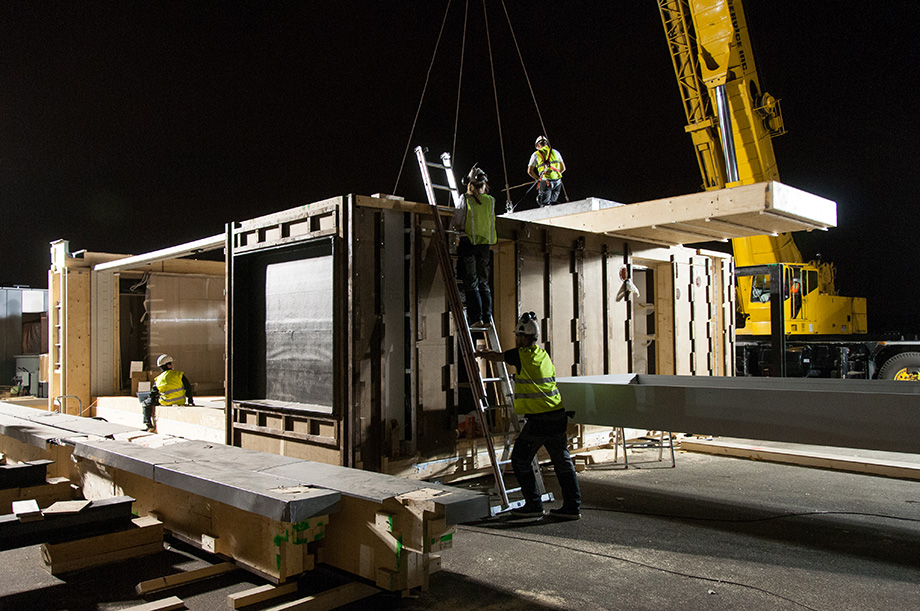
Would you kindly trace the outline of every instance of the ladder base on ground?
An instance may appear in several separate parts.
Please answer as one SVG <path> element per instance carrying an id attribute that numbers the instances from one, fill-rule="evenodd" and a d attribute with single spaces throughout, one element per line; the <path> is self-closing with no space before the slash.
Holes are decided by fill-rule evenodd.
<path id="1" fill-rule="evenodd" d="M 509 511 L 515 509 L 522 507 L 525 503 L 525 499 L 517 499 L 519 500 L 509 501 L 509 505 L 495 504 L 491 505 L 490 510 L 491 516 L 495 516 Z M 541 495 L 541 502 L 546 503 L 553 502 L 555 498 L 552 492 L 547 492 Z"/>

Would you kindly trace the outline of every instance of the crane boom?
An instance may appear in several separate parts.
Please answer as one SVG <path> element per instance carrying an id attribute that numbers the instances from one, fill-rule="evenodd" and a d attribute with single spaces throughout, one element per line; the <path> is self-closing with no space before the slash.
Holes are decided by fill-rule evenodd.
<path id="1" fill-rule="evenodd" d="M 760 87 L 745 15 L 740 0 L 659 0 L 658 4 L 687 120 L 686 130 L 691 136 L 703 181 L 703 190 L 713 190 L 765 181 L 779 181 L 779 174 L 771 139 L 785 132 L 779 101 Z M 734 238 L 732 242 L 736 267 L 782 264 L 786 287 L 797 287 L 799 304 L 786 293 L 785 333 L 794 335 L 866 333 L 865 299 L 837 297 L 834 266 L 829 263 L 805 262 L 790 233 Z M 769 305 L 766 301 L 769 281 L 755 276 L 737 278 L 737 301 L 742 315 L 738 324 L 738 334 L 770 335 Z"/>

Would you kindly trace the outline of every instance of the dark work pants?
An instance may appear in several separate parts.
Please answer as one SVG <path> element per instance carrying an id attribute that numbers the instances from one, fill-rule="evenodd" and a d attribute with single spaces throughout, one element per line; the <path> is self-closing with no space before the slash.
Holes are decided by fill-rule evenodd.
<path id="1" fill-rule="evenodd" d="M 563 507 L 568 510 L 577 511 L 581 504 L 580 490 L 574 465 L 567 447 L 566 431 L 567 417 L 563 409 L 548 413 L 529 415 L 521 432 L 515 441 L 511 457 L 511 463 L 526 502 L 529 507 L 542 507 L 542 502 L 536 487 L 536 478 L 532 465 L 533 460 L 542 445 L 550 455 L 563 497 Z"/>
<path id="2" fill-rule="evenodd" d="M 153 419 L 155 411 L 155 405 L 149 403 L 145 401 L 142 405 L 144 425 L 148 427 L 153 427 Z"/>
<path id="3" fill-rule="evenodd" d="M 490 322 L 492 317 L 492 301 L 490 285 L 491 265 L 491 255 L 490 246 L 486 244 L 474 245 L 465 235 L 460 241 L 458 248 L 458 260 L 466 299 L 467 317 L 470 323 L 478 321 Z"/>
<path id="4" fill-rule="evenodd" d="M 538 187 L 537 202 L 540 207 L 556 204 L 561 191 L 561 179 L 555 179 L 553 180 L 540 180 Z"/>

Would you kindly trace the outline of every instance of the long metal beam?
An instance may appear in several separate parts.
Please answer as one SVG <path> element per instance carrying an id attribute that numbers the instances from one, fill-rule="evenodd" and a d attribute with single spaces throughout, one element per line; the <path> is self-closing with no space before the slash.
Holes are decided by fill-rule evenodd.
<path id="1" fill-rule="evenodd" d="M 0 402 L 0 434 L 40 448 L 51 442 L 74 447 L 73 455 L 141 476 L 156 482 L 244 509 L 252 513 L 283 521 L 295 522 L 311 516 L 335 512 L 338 501 L 345 495 L 382 504 L 388 499 L 423 489 L 437 494 L 436 503 L 445 507 L 447 525 L 474 520 L 489 516 L 489 498 L 486 494 L 448 486 L 344 467 L 319 463 L 225 445 L 178 439 L 160 448 L 152 448 L 122 440 L 137 433 L 137 429 L 91 419 L 45 412 Z"/>
<path id="2" fill-rule="evenodd" d="M 625 374 L 621 375 L 558 378 L 557 382 L 566 408 L 576 412 L 575 421 L 582 424 L 683 432 L 785 442 L 910 453 L 918 453 L 920 434 L 920 383 L 871 380 L 681 376 Z"/>
<path id="3" fill-rule="evenodd" d="M 173 259 L 218 249 L 225 246 L 226 234 L 220 234 L 190 242 L 140 255 L 133 256 L 95 265 L 93 269 L 99 271 L 125 270 L 147 264 L 165 260 Z"/>

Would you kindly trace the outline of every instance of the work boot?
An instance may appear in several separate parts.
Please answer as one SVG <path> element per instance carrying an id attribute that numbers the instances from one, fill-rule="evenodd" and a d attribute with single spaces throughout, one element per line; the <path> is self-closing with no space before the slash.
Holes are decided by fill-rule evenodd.
<path id="1" fill-rule="evenodd" d="M 542 517 L 544 514 L 543 507 L 525 503 L 523 506 L 513 509 L 509 512 L 510 518 L 527 518 Z"/>
<path id="2" fill-rule="evenodd" d="M 550 510 L 549 515 L 553 518 L 559 520 L 567 520 L 565 521 L 579 520 L 581 516 L 579 509 L 566 508 L 564 505 L 562 508 L 554 509 Z"/>

